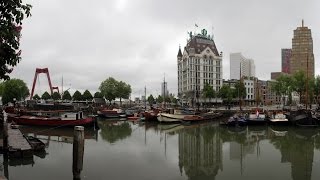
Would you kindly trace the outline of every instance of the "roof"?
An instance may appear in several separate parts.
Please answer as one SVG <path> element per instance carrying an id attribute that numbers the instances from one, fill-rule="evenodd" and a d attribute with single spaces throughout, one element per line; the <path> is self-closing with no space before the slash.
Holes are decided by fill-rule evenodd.
<path id="1" fill-rule="evenodd" d="M 189 39 L 189 40 L 185 48 L 185 49 L 188 53 L 190 48 L 194 48 L 195 49 L 195 53 L 198 54 L 200 53 L 208 47 L 209 47 L 216 56 L 219 56 L 219 53 L 216 47 L 214 40 L 200 34 L 196 35 L 191 37 L 193 38 Z"/>

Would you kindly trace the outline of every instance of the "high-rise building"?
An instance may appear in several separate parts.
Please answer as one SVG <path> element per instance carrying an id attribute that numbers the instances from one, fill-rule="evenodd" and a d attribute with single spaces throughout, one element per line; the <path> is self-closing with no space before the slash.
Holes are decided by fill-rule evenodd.
<path id="1" fill-rule="evenodd" d="M 290 74 L 290 63 L 292 51 L 292 49 L 281 49 L 282 67 L 282 68 L 281 72 L 285 73 Z"/>
<path id="2" fill-rule="evenodd" d="M 290 74 L 294 74 L 296 72 L 302 70 L 307 76 L 307 71 L 308 73 L 308 77 L 314 77 L 315 66 L 314 65 L 313 43 L 311 32 L 311 29 L 305 26 L 303 20 L 302 21 L 302 26 L 294 30 L 294 36 L 292 40 L 292 52 L 290 64 Z"/>
<path id="3" fill-rule="evenodd" d="M 167 85 L 167 81 L 166 83 L 165 81 L 161 83 L 161 96 L 163 97 L 167 97 L 169 94 Z"/>
<path id="4" fill-rule="evenodd" d="M 240 72 L 242 77 L 255 77 L 255 67 L 254 60 L 245 58 L 241 53 L 231 53 L 230 56 L 230 79 L 240 79 Z"/>
<path id="5" fill-rule="evenodd" d="M 194 35 L 190 31 L 189 36 L 187 43 L 182 52 L 180 46 L 177 57 L 178 75 L 178 97 L 185 99 L 190 98 L 197 97 L 203 89 L 203 88 L 206 83 L 212 86 L 215 91 L 219 90 L 222 85 L 222 53 L 219 53 L 217 49 L 214 41 L 213 36 L 207 35 L 207 30 L 203 29 L 201 34 Z"/>

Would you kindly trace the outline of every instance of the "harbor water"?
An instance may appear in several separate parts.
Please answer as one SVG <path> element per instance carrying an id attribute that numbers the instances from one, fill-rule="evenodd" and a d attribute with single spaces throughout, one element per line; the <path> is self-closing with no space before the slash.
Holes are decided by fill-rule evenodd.
<path id="1" fill-rule="evenodd" d="M 85 141 L 83 167 L 81 174 L 81 179 L 100 180 L 104 179 L 121 180 L 125 179 L 140 180 L 177 180 L 196 179 L 200 180 L 213 179 L 225 180 L 230 179 L 244 180 L 269 179 L 315 180 L 320 178 L 320 142 L 319 129 L 304 129 L 292 127 L 253 126 L 236 128 L 224 127 L 215 122 L 209 122 L 190 125 L 149 123 L 133 121 L 120 121 L 108 119 L 98 119 L 98 131 L 91 128 L 85 128 Z M 1 160 L 0 172 L 11 180 L 19 180 L 26 179 L 41 180 L 72 179 L 72 156 L 73 128 L 60 128 L 52 129 L 35 127 L 21 126 L 21 131 L 26 134 L 37 137 L 47 145 L 45 151 L 36 153 L 31 159 L 11 159 L 7 160 L 1 155 Z"/>

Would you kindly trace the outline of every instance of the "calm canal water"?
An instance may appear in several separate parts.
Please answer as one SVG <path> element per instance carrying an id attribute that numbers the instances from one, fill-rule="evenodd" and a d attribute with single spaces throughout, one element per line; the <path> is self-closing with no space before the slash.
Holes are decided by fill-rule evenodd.
<path id="1" fill-rule="evenodd" d="M 98 122 L 100 129 L 96 131 L 86 129 L 85 134 L 84 163 L 81 175 L 82 179 L 98 180 L 103 179 L 122 180 L 126 179 L 143 180 L 178 180 L 193 179 L 206 180 L 219 179 L 224 180 L 235 179 L 239 180 L 260 179 L 274 179 L 315 180 L 320 178 L 320 142 L 319 129 L 301 129 L 289 127 L 269 127 L 265 126 L 255 127 L 247 127 L 240 129 L 221 127 L 215 123 L 196 124 L 187 126 L 171 124 L 154 124 L 124 121 L 100 120 Z M 2 155 L 0 170 L 2 175 L 7 172 L 11 180 L 29 179 L 40 180 L 72 179 L 72 155 L 73 129 L 51 129 L 22 127 L 22 131 L 33 136 L 36 131 L 37 137 L 47 144 L 46 152 L 38 154 L 30 160 L 9 161 L 7 170 L 3 163 Z"/>

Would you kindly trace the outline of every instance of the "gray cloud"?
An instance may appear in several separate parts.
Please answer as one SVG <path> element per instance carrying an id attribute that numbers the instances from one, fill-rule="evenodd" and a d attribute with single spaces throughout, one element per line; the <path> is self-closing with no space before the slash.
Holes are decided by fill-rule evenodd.
<path id="1" fill-rule="evenodd" d="M 229 53 L 234 52 L 242 52 L 244 56 L 249 57 L 255 60 L 257 76 L 262 79 L 270 79 L 270 72 L 281 70 L 281 48 L 290 48 L 294 29 L 301 24 L 301 20 L 305 18 L 305 25 L 312 29 L 316 67 L 316 75 L 320 72 L 318 67 L 319 31 L 316 7 L 320 5 L 319 1 L 285 0 L 280 1 L 272 0 L 264 0 L 260 1 L 250 0 L 219 0 L 213 1 L 209 0 L 191 1 L 178 0 L 174 1 L 168 0 L 159 1 L 149 0 L 97 0 L 93 2 L 81 0 L 56 0 L 36 1 L 31 0 L 25 1 L 33 5 L 32 16 L 24 21 L 21 43 L 22 55 L 22 60 L 13 72 L 12 77 L 23 79 L 31 89 L 34 73 L 36 67 L 48 67 L 54 84 L 60 86 L 63 75 L 66 88 L 70 87 L 72 91 L 89 89 L 93 93 L 98 90 L 100 83 L 110 76 L 131 84 L 134 96 L 142 95 L 145 85 L 149 93 L 160 94 L 161 84 L 165 75 L 170 91 L 177 94 L 177 72 L 176 57 L 179 44 L 183 47 L 186 43 L 187 31 L 195 31 L 194 24 L 198 24 L 200 28 L 207 28 L 210 34 L 212 26 L 217 49 L 224 53 L 223 62 L 224 78 L 229 78 Z M 41 84 L 38 89 L 45 89 L 46 83 L 41 75 Z"/>

